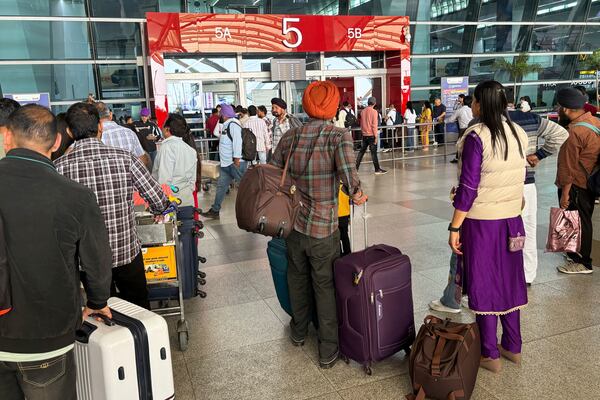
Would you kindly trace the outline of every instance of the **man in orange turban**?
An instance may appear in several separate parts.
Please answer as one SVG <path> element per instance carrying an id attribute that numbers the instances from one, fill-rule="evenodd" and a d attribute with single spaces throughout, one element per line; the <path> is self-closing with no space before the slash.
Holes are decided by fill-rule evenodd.
<path id="1" fill-rule="evenodd" d="M 356 204 L 363 204 L 368 197 L 362 192 L 355 164 L 352 138 L 348 129 L 335 127 L 332 122 L 339 102 L 338 88 L 330 82 L 314 82 L 305 89 L 303 104 L 305 111 L 312 119 L 304 126 L 290 129 L 281 139 L 271 162 L 282 169 L 290 152 L 289 172 L 296 181 L 296 187 L 302 198 L 303 205 L 295 222 L 294 229 L 286 240 L 289 262 L 287 275 L 292 315 L 290 339 L 295 346 L 304 345 L 314 303 L 318 320 L 319 364 L 321 368 L 331 368 L 338 359 L 338 327 L 333 275 L 333 262 L 340 254 L 340 237 L 337 211 L 339 180 L 341 179 L 344 191 L 350 195 Z"/>
<path id="2" fill-rule="evenodd" d="M 303 98 L 303 104 L 304 110 L 310 117 L 323 120 L 331 120 L 336 115 L 340 100 L 339 90 L 338 90 L 337 86 L 330 81 L 317 81 L 310 84 L 305 90 Z"/>

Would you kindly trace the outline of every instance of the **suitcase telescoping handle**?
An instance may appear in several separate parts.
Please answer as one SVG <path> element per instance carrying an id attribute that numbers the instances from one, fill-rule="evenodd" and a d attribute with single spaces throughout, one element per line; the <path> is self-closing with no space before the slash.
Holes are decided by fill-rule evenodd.
<path id="1" fill-rule="evenodd" d="M 368 246 L 368 226 L 367 221 L 368 217 L 367 210 L 367 201 L 363 205 L 363 212 L 362 217 L 363 221 L 364 241 L 364 248 L 366 249 Z M 351 250 L 356 251 L 354 244 L 354 204 L 352 202 L 350 212 L 350 230 Z"/>

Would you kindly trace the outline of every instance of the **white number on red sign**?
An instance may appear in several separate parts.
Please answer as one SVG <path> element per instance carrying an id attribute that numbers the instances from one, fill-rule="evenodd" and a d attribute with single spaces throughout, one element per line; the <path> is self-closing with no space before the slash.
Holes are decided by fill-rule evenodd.
<path id="1" fill-rule="evenodd" d="M 352 39 L 356 38 L 357 39 L 362 37 L 362 29 L 360 28 L 348 28 L 347 33 L 348 38 Z"/>
<path id="2" fill-rule="evenodd" d="M 224 28 L 220 27 L 216 27 L 215 30 L 215 37 L 218 39 L 223 39 L 223 38 L 227 39 L 231 39 L 232 37 L 230 31 L 231 30 L 227 27 Z"/>
<path id="3" fill-rule="evenodd" d="M 294 48 L 298 47 L 302 43 L 303 37 L 301 31 L 295 27 L 291 27 L 287 24 L 294 22 L 300 22 L 300 18 L 283 18 L 282 34 L 286 36 L 289 32 L 296 34 L 296 41 L 292 43 L 288 42 L 287 39 L 282 42 L 286 47 L 290 48 Z"/>

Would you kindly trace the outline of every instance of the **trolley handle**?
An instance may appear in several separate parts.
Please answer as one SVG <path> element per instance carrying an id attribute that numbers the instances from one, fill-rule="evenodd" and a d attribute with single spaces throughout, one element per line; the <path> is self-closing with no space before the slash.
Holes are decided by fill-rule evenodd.
<path id="1" fill-rule="evenodd" d="M 92 314 L 90 314 L 90 317 L 97 319 L 101 319 L 104 323 L 105 325 L 110 326 L 114 326 L 115 324 L 115 322 L 106 316 L 102 314 L 96 313 Z"/>
<path id="2" fill-rule="evenodd" d="M 363 213 L 362 217 L 363 221 L 364 239 L 364 248 L 366 249 L 368 246 L 368 228 L 367 219 L 370 217 L 367 213 L 367 201 L 363 205 Z M 350 232 L 351 248 L 355 250 L 354 243 L 354 226 L 353 222 L 354 218 L 354 207 L 355 205 L 353 201 L 351 205 L 350 220 Z"/>

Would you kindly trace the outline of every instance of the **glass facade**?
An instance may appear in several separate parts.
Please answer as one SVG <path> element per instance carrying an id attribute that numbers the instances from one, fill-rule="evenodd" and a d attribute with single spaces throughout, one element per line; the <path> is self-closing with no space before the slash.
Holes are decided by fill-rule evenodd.
<path id="1" fill-rule="evenodd" d="M 516 53 L 530 53 L 530 62 L 539 64 L 543 70 L 520 78 L 517 83 L 518 95 L 529 95 L 536 105 L 552 105 L 555 88 L 575 82 L 587 86 L 591 94 L 594 84 L 593 73 L 585 64 L 586 54 L 600 47 L 595 40 L 600 32 L 600 0 L 262 0 L 219 0 L 205 1 L 181 0 L 0 0 L 0 88 L 5 93 L 49 92 L 53 106 L 61 110 L 74 100 L 84 99 L 89 93 L 128 112 L 139 109 L 141 104 L 152 101 L 151 77 L 145 62 L 145 12 L 189 12 L 347 15 L 406 15 L 411 19 L 412 53 L 412 98 L 419 101 L 437 95 L 442 76 L 469 76 L 472 86 L 485 79 L 495 79 L 507 84 L 512 92 L 512 81 L 508 73 L 495 69 L 495 62 L 501 59 L 512 61 Z M 236 54 L 225 54 L 218 58 L 183 57 L 179 55 L 166 55 L 165 72 L 236 72 Z M 305 54 L 308 70 L 330 69 L 335 70 L 381 68 L 384 54 L 332 54 L 326 53 L 321 67 L 319 55 Z M 270 55 L 242 55 L 243 70 L 262 72 L 270 69 Z M 246 91 L 256 96 L 279 89 L 258 82 L 249 82 Z M 233 87 L 222 90 L 222 96 L 232 96 Z"/>

